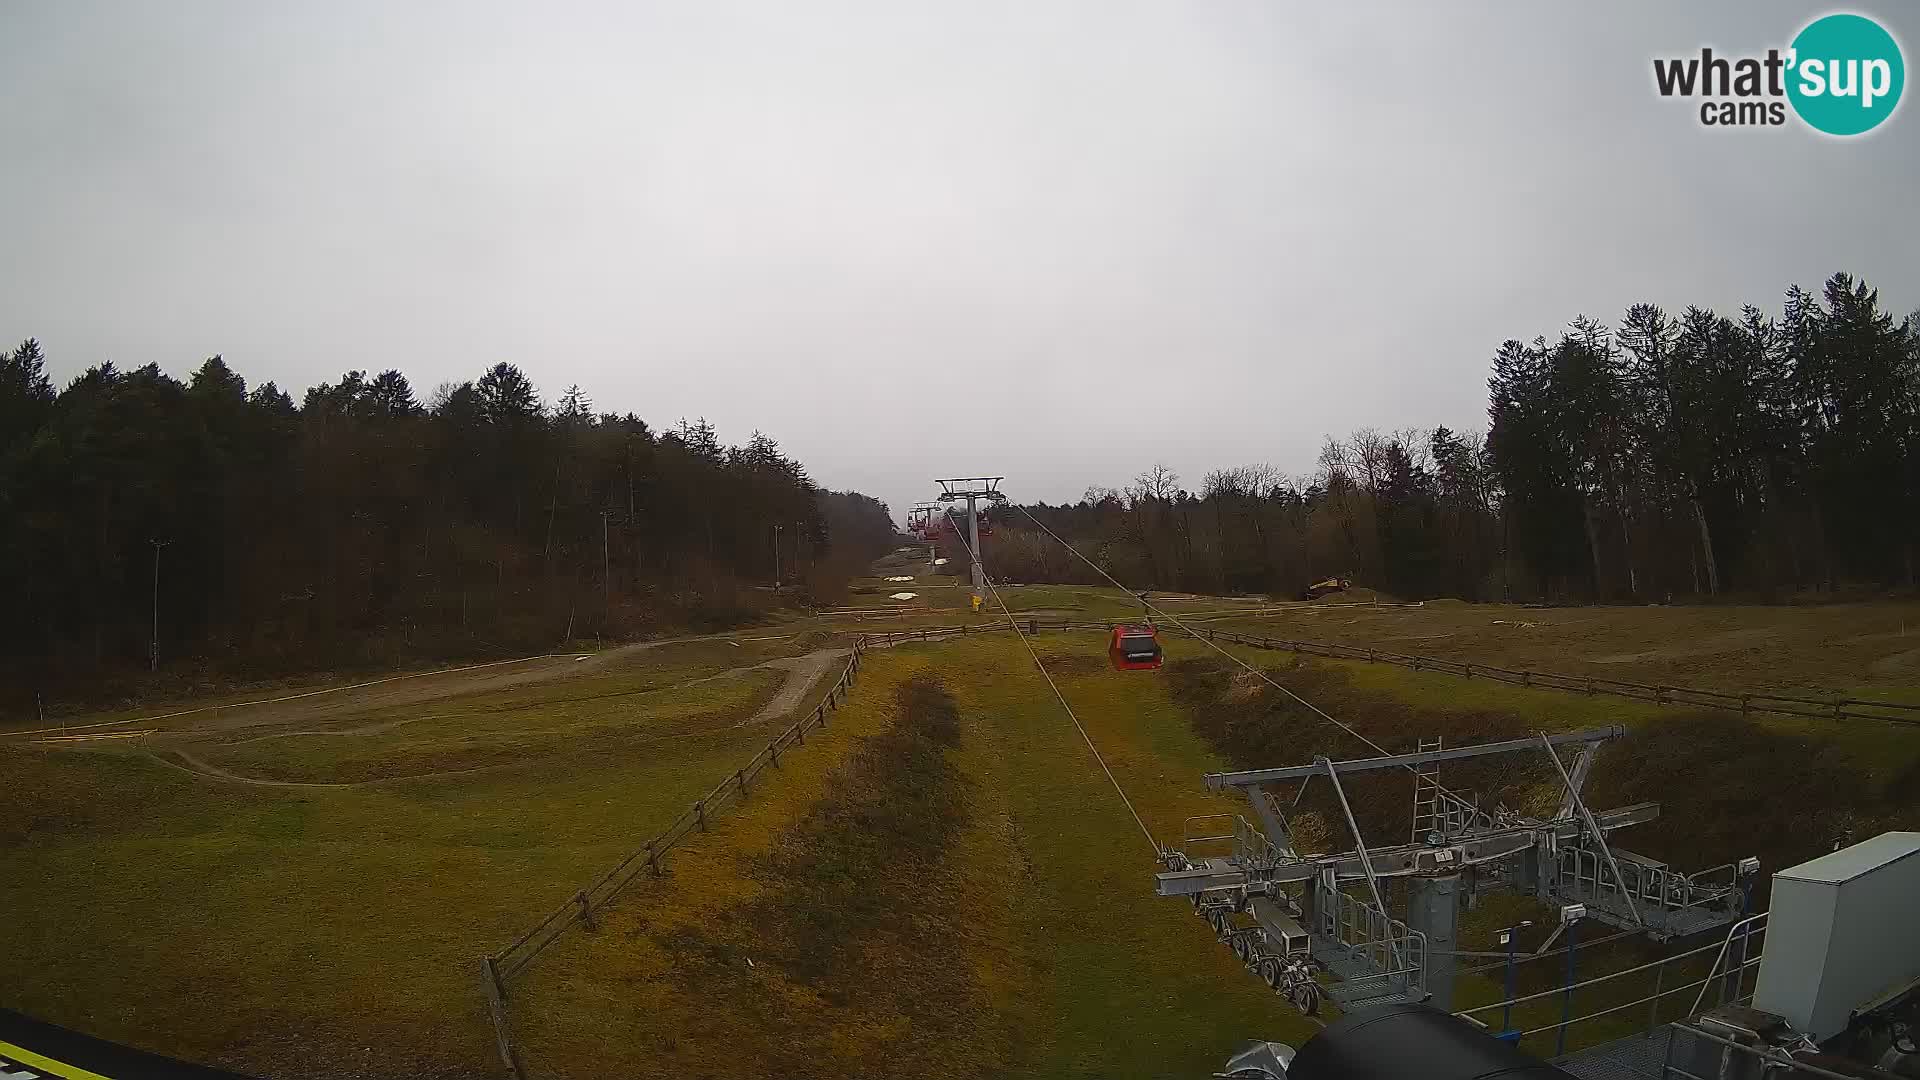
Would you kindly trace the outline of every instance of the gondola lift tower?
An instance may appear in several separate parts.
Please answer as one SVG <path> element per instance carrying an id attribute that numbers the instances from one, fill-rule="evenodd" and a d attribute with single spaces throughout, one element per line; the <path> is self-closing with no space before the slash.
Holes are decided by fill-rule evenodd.
<path id="1" fill-rule="evenodd" d="M 940 503 L 953 503 L 964 499 L 967 507 L 967 525 L 973 607 L 977 611 L 986 594 L 985 576 L 981 558 L 978 523 L 978 503 L 983 500 L 992 503 L 1005 502 L 1006 496 L 997 489 L 1004 477 L 973 477 L 965 478 L 939 479 L 943 492 L 937 497 Z"/>

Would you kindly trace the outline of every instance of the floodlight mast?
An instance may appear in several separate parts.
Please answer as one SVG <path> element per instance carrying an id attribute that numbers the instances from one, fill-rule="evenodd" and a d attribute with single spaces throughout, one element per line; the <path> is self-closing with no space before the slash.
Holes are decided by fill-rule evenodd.
<path id="1" fill-rule="evenodd" d="M 979 539 L 977 501 L 984 500 L 996 503 L 1005 501 L 1006 497 L 997 486 L 1005 477 L 967 477 L 936 480 L 943 488 L 943 492 L 937 497 L 939 502 L 950 503 L 964 499 L 967 505 L 967 523 L 972 595 L 977 600 L 984 600 L 986 586 Z"/>

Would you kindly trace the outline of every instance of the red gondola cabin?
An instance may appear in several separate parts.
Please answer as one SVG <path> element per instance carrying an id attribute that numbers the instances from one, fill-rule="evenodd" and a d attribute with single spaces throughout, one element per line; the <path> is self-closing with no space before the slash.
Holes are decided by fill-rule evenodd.
<path id="1" fill-rule="evenodd" d="M 1110 662 L 1115 670 L 1153 670 L 1163 665 L 1163 650 L 1157 639 L 1157 630 L 1152 624 L 1121 624 L 1114 627 L 1111 633 L 1109 647 Z"/>

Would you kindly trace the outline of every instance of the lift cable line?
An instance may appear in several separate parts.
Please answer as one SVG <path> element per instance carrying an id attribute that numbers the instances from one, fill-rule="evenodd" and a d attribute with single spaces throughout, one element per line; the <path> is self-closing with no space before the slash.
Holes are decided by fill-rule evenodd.
<path id="1" fill-rule="evenodd" d="M 1149 844 L 1158 859 L 1161 854 L 1161 847 L 1145 824 L 1064 695 L 1042 663 L 1036 649 L 1013 615 L 992 579 L 982 571 L 981 578 L 1021 642 L 1090 751 Z M 968 546 L 968 555 L 974 566 L 981 566 L 972 548 Z M 960 537 L 961 545 L 966 546 L 966 538 Z"/>
<path id="2" fill-rule="evenodd" d="M 1223 648 L 1203 633 L 1188 626 L 1177 617 L 1121 584 L 1096 563 L 1041 522 L 1023 506 L 1019 509 L 1033 524 L 1068 550 L 1116 588 L 1138 599 L 1147 608 L 1282 693 L 1314 714 L 1345 731 L 1381 755 L 1389 755 L 1388 751 L 1350 725 L 1337 719 L 1278 682 L 1262 671 Z M 1405 766 L 1413 772 L 1413 766 Z"/>
<path id="3" fill-rule="evenodd" d="M 1318 754 L 1310 764 L 1207 774 L 1206 787 L 1244 793 L 1266 831 L 1232 814 L 1190 819 L 1183 839 L 1160 850 L 1166 870 L 1155 875 L 1158 896 L 1186 898 L 1248 969 L 1308 1016 L 1317 1011 L 1323 993 L 1346 1009 L 1395 1001 L 1424 1001 L 1451 1012 L 1462 960 L 1476 954 L 1460 948 L 1459 915 L 1482 889 L 1504 890 L 1560 907 L 1560 927 L 1534 951 L 1539 956 L 1565 936 L 1569 994 L 1574 985 L 1575 925 L 1585 919 L 1664 942 L 1736 923 L 1747 911 L 1758 860 L 1750 858 L 1690 874 L 1629 851 L 1616 856 L 1606 834 L 1658 817 L 1659 803 L 1641 803 L 1594 813 L 1580 795 L 1600 745 L 1627 734 L 1620 726 L 1451 748 L 1424 737 L 1414 753 L 1393 754 L 1143 597 L 1144 606 L 1380 755 L 1342 762 Z M 1490 812 L 1438 783 L 1441 763 L 1530 751 L 1550 753 L 1563 788 L 1560 807 L 1551 817 L 1532 817 L 1498 807 Z M 1406 768 L 1414 777 L 1414 809 L 1409 842 L 1370 846 L 1351 810 L 1342 775 Z M 1298 781 L 1295 806 L 1315 777 L 1330 785 L 1354 842 L 1350 852 L 1310 855 L 1295 848 L 1287 812 L 1267 788 Z M 1028 520 L 1122 592 L 1125 586 L 1023 508 Z M 1404 917 L 1387 906 L 1395 878 L 1404 882 Z M 1561 746 L 1577 751 L 1571 766 L 1559 758 Z"/>

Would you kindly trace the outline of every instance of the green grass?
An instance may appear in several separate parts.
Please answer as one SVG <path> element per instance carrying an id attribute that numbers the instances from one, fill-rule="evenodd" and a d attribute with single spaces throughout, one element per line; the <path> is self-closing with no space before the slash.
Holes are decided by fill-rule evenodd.
<path id="1" fill-rule="evenodd" d="M 0 954 L 10 958 L 0 1004 L 110 1038 L 268 1076 L 489 1074 L 496 1069 L 475 964 L 657 830 L 765 743 L 767 730 L 728 727 L 772 691 L 771 672 L 683 686 L 690 679 L 825 645 L 848 632 L 1001 620 L 945 606 L 925 616 L 879 623 L 811 618 L 741 636 L 808 635 L 787 641 L 687 643 L 647 651 L 619 670 L 307 723 L 323 731 L 410 721 L 382 732 L 249 739 L 303 725 L 234 733 L 195 751 L 218 766 L 253 775 L 331 783 L 482 764 L 485 771 L 342 790 L 260 790 L 195 777 L 128 749 L 50 752 L 0 745 Z M 740 806 L 672 855 L 666 879 L 639 878 L 593 933 L 569 932 L 514 985 L 514 1017 L 536 1075 L 893 1075 L 909 1059 L 927 1076 L 1203 1076 L 1248 1038 L 1300 1041 L 1314 1030 L 1241 968 L 1183 902 L 1152 896 L 1153 859 L 1138 828 L 1014 637 L 996 634 L 872 652 L 851 701 Z M 1599 804 L 1661 798 L 1666 817 L 1624 844 L 1690 867 L 1758 852 L 1773 870 L 1844 835 L 1915 823 L 1920 804 L 1920 732 L 1879 725 L 1739 717 L 1518 687 L 1357 662 L 1293 662 L 1285 653 L 1235 651 L 1393 750 L 1437 731 L 1458 742 L 1620 722 L 1634 734 L 1605 753 L 1592 785 Z M 1549 610 L 1533 633 L 1489 629 L 1488 620 L 1541 611 L 1440 606 L 1295 616 L 1380 647 L 1550 668 L 1579 662 L 1634 679 L 1728 658 L 1726 677 L 1912 692 L 1895 604 L 1855 612 L 1634 609 Z M 1169 667 L 1157 674 L 1108 671 L 1099 633 L 1043 633 L 1035 639 L 1059 685 L 1155 837 L 1177 841 L 1186 816 L 1243 809 L 1203 788 L 1207 771 L 1369 751 L 1222 665 L 1204 646 L 1167 632 Z M 852 763 L 903 718 L 897 688 L 934 675 L 957 709 L 959 737 L 930 774 L 965 810 L 901 880 L 870 888 L 906 799 L 894 773 Z M 1127 602 L 1068 586 L 1009 589 L 1016 610 L 1072 608 L 1076 619 L 1127 618 Z M 1540 764 L 1503 773 L 1449 767 L 1448 781 L 1533 805 L 1554 795 Z M 1368 832 L 1405 833 L 1406 785 L 1380 782 L 1352 788 Z M 825 925 L 868 950 L 824 976 L 801 972 L 799 943 Z M 1468 919 L 1466 948 L 1481 948 L 1520 908 L 1490 903 Z M 1302 837 L 1344 847 L 1344 827 L 1311 800 L 1300 817 Z M 1603 946 L 1581 961 L 1583 975 L 1632 962 L 1632 950 Z M 1494 1000 L 1498 971 L 1468 980 L 1466 1000 Z M 820 902 L 853 908 L 843 924 L 813 923 Z M 1623 1016 L 1583 1030 L 1575 1043 L 1639 1023 Z M 764 930 L 772 962 L 741 970 Z M 804 851 L 846 872 L 838 877 L 781 852 Z M 916 980 L 937 976 L 959 989 L 943 997 Z M 818 701 L 838 668 L 812 686 L 803 709 Z M 1522 1015 L 1541 1023 L 1558 1014 L 1548 1002 Z M 1291 634 L 1271 620 L 1247 620 L 1259 633 Z M 1608 999 L 1583 991 L 1577 1012 Z M 939 967 L 903 975 L 908 960 Z"/>
<path id="2" fill-rule="evenodd" d="M 1015 638 L 995 636 L 871 653 L 853 703 L 838 715 L 833 742 L 888 730 L 902 715 L 894 693 L 925 675 L 939 679 L 958 709 L 958 744 L 946 753 L 957 766 L 965 824 L 942 841 L 938 858 L 916 853 L 891 818 L 855 827 L 862 859 L 851 862 L 807 822 L 847 818 L 842 806 L 903 813 L 915 804 L 868 771 L 850 767 L 755 799 L 752 822 L 723 821 L 670 882 L 645 884 L 596 937 L 575 937 L 540 959 L 521 998 L 529 1061 L 542 1075 L 571 1075 L 595 1068 L 631 1075 L 850 1076 L 915 1075 L 1055 1077 L 1204 1075 L 1249 1037 L 1301 1039 L 1313 1029 L 1239 966 L 1183 902 L 1153 896 L 1153 851 Z M 1201 774 L 1222 764 L 1192 732 L 1156 677 L 1108 671 L 1098 634 L 1042 634 L 1039 647 L 1117 777 L 1156 836 L 1178 836 L 1185 816 L 1232 808 L 1201 785 Z M 920 983 L 929 973 L 869 980 L 870 986 L 794 977 L 779 960 L 799 918 L 779 897 L 822 895 L 823 883 L 859 883 L 853 900 L 820 901 L 884 916 L 885 933 L 864 922 L 838 923 L 866 957 L 855 970 L 888 971 L 912 956 L 945 981 L 938 993 Z M 784 858 L 796 848 L 815 853 L 819 863 Z M 841 880 L 831 867 L 865 866 Z"/>
<path id="3" fill-rule="evenodd" d="M 206 761 L 240 775 L 304 783 L 349 783 L 516 764 L 558 753 L 570 755 L 615 752 L 673 739 L 730 739 L 730 728 L 747 720 L 780 687 L 785 673 L 760 669 L 701 683 L 642 691 L 601 691 L 603 697 L 547 702 L 465 701 L 419 715 L 375 714 L 364 718 L 364 735 L 338 725 L 326 730 L 245 737 L 199 755 Z"/>
<path id="4" fill-rule="evenodd" d="M 668 822 L 765 744 L 768 730 L 742 729 L 652 744 L 578 738 L 592 716 L 533 708 L 516 715 L 555 726 L 517 767 L 342 791 L 255 789 L 195 777 L 136 753 L 0 749 L 0 786 L 10 794 L 0 821 L 0 953 L 10 958 L 0 1005 L 131 1044 L 268 1076 L 490 1074 L 493 1048 L 476 977 L 479 955 L 504 944 Z M 477 711 L 496 705 L 527 706 L 526 693 L 462 703 Z M 617 675 L 599 690 L 630 687 L 633 681 Z M 572 690 L 595 690 L 592 679 L 580 679 Z"/>
<path id="5" fill-rule="evenodd" d="M 956 694 L 964 710 L 991 725 L 974 767 L 996 779 L 1013 826 L 1011 837 L 1029 889 L 1019 908 L 1019 937 L 1030 942 L 1037 994 L 1024 1007 L 1035 1030 L 1026 1054 L 1008 1073 L 1035 1077 L 1204 1075 L 1248 1038 L 1299 1040 L 1313 1028 L 1243 970 L 1183 901 L 1153 896 L 1154 861 L 1147 841 L 1017 642 L 1003 638 L 956 645 L 941 658 L 971 676 Z M 1089 735 L 1156 839 L 1178 841 L 1187 816 L 1237 811 L 1237 805 L 1206 791 L 1199 778 L 1224 766 L 1191 731 L 1157 675 L 1109 671 L 1099 634 L 1041 634 L 1036 644 Z"/>

